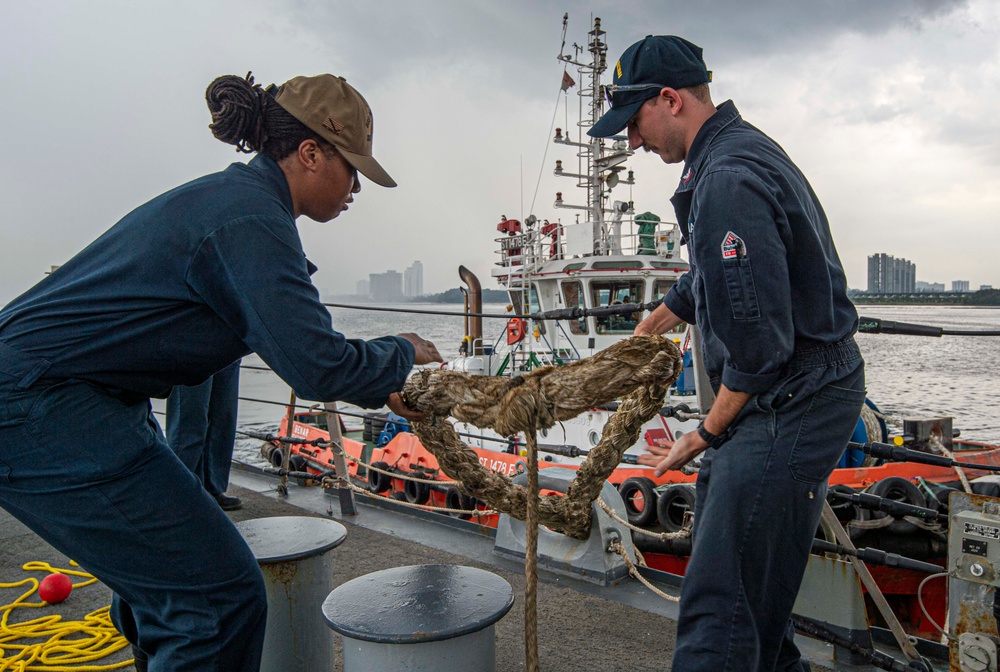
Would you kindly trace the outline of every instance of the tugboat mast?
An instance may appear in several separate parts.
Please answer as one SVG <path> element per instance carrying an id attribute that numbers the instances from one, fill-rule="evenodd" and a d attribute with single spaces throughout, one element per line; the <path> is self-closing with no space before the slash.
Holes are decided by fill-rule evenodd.
<path id="1" fill-rule="evenodd" d="M 557 133 L 555 142 L 580 148 L 576 156 L 587 165 L 578 173 L 565 172 L 558 160 L 555 175 L 576 178 L 579 186 L 587 189 L 587 206 L 566 204 L 559 193 L 553 207 L 588 211 L 592 229 L 593 255 L 621 254 L 621 246 L 618 235 L 622 215 L 631 210 L 631 203 L 625 203 L 610 210 L 605 207 L 605 202 L 612 188 L 619 183 L 632 184 L 632 179 L 619 181 L 619 164 L 624 163 L 633 153 L 622 139 L 613 139 L 612 152 L 607 154 L 603 139 L 588 137 L 586 142 L 574 141 Z M 577 125 L 581 134 L 594 125 L 604 112 L 604 98 L 600 80 L 607 67 L 607 48 L 600 18 L 595 18 L 593 27 L 588 34 L 587 50 L 591 56 L 589 64 L 577 60 L 584 47 L 574 44 L 575 56 L 559 54 L 559 60 L 576 66 L 580 77 L 581 118 Z M 609 212 L 614 212 L 614 230 L 609 230 L 604 216 Z M 588 114 L 584 114 L 583 105 L 588 107 Z M 564 36 L 567 18 L 564 15 Z M 582 84 L 589 79 L 589 85 Z"/>

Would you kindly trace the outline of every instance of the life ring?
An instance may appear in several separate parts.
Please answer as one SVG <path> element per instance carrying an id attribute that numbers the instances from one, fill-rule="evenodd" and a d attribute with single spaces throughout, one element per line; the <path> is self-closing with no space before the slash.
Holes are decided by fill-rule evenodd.
<path id="1" fill-rule="evenodd" d="M 523 340 L 525 336 L 525 321 L 521 318 L 511 318 L 507 323 L 506 327 L 507 335 L 507 345 L 513 345 Z"/>

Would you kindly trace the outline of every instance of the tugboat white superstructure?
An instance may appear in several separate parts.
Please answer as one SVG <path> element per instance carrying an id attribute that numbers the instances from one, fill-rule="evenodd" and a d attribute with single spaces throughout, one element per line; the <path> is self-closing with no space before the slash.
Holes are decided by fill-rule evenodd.
<path id="1" fill-rule="evenodd" d="M 575 191 L 557 191 L 553 208 L 575 211 L 572 220 L 540 219 L 531 213 L 522 221 L 501 217 L 495 242 L 498 257 L 491 275 L 510 293 L 510 309 L 514 315 L 529 315 L 561 309 L 591 309 L 626 304 L 644 304 L 660 299 L 690 266 L 680 256 L 680 228 L 651 212 L 638 213 L 630 193 L 636 179 L 625 163 L 633 154 L 626 137 L 591 138 L 585 133 L 605 112 L 601 76 L 607 70 L 605 32 L 598 17 L 589 33 L 587 46 L 572 44 L 572 53 L 557 56 L 566 68 L 576 68 L 580 119 L 573 133 L 556 127 L 552 142 L 560 148 L 573 150 L 572 156 L 555 159 L 554 175 L 572 181 Z M 449 369 L 493 375 L 513 376 L 543 365 L 559 365 L 585 357 L 631 335 L 644 316 L 642 309 L 623 315 L 583 316 L 573 320 L 554 320 L 511 317 L 499 338 L 484 337 L 476 320 L 470 322 L 467 354 L 447 364 Z M 595 409 L 592 413 L 572 421 L 548 439 L 575 446 L 584 451 L 596 445 L 611 410 Z M 647 427 L 656 437 L 673 439 L 691 421 L 656 419 Z M 474 305 L 478 291 L 477 283 L 462 269 Z M 682 325 L 673 336 L 686 348 L 688 331 Z M 577 463 L 582 459 L 553 454 L 551 461 Z M 567 70 L 563 71 L 564 90 L 576 83 Z M 680 391 L 695 391 L 690 373 Z M 642 440 L 628 452 L 640 454 L 648 441 Z M 582 202 L 574 201 L 569 193 L 580 194 Z M 471 434 L 479 433 L 476 428 L 464 427 Z M 567 22 L 564 16 L 563 51 Z M 486 449 L 491 442 L 479 442 Z"/>

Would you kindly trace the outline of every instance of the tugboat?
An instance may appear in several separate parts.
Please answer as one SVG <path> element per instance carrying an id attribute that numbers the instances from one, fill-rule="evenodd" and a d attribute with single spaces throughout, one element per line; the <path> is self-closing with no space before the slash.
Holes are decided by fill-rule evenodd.
<path id="1" fill-rule="evenodd" d="M 555 161 L 554 176 L 574 181 L 581 203 L 556 192 L 553 211 L 574 210 L 572 221 L 528 215 L 523 221 L 501 217 L 494 242 L 497 258 L 491 275 L 510 295 L 509 316 L 499 334 L 484 336 L 480 281 L 463 266 L 458 271 L 465 285 L 465 335 L 458 356 L 441 367 L 475 375 L 515 377 L 541 366 L 561 366 L 591 355 L 631 335 L 647 305 L 660 299 L 690 267 L 681 255 L 679 226 L 641 208 L 617 191 L 635 184 L 635 174 L 625 165 L 633 153 L 626 138 L 592 139 L 584 134 L 603 113 L 604 98 L 601 78 L 607 67 L 605 34 L 598 17 L 588 33 L 586 45 L 571 45 L 572 53 L 560 53 L 564 88 L 579 82 L 580 121 L 573 130 L 556 128 L 552 142 L 569 156 Z M 881 461 L 849 448 L 830 478 L 831 505 L 857 544 L 934 562 L 946 555 L 946 527 L 860 507 L 848 498 L 859 491 L 917 506 L 946 510 L 948 493 L 959 486 L 956 471 L 950 467 Z M 684 353 L 684 373 L 671 390 L 661 413 L 643 427 L 640 440 L 630 448 L 608 482 L 618 488 L 632 525 L 654 531 L 679 532 L 690 526 L 696 474 L 672 471 L 656 479 L 651 468 L 639 465 L 635 459 L 649 447 L 693 431 L 714 400 L 700 361 L 697 328 L 683 325 L 669 335 Z M 417 505 L 445 509 L 448 515 L 496 528 L 499 516 L 482 503 L 463 494 L 398 415 L 369 414 L 363 432 L 344 432 L 342 440 L 351 479 L 371 493 Z M 950 450 L 961 463 L 1000 465 L 999 447 L 957 439 L 950 418 L 909 419 L 893 434 L 871 402 L 858 422 L 854 442 L 887 442 L 928 453 Z M 539 434 L 539 467 L 577 467 L 601 438 L 601 432 L 616 408 L 599 407 Z M 318 409 L 283 418 L 278 434 L 303 441 L 290 444 L 292 469 L 317 474 L 329 471 L 335 463 L 324 411 Z M 504 436 L 457 421 L 454 425 L 488 470 L 514 477 L 525 470 L 524 436 Z M 930 632 L 914 599 L 921 575 L 906 569 L 874 568 L 876 581 L 894 604 L 912 616 L 908 621 L 914 633 Z M 668 544 L 637 532 L 632 539 L 650 567 L 682 576 L 691 540 L 673 539 Z M 945 614 L 943 586 L 924 590 L 924 601 L 939 623 Z M 262 454 L 273 466 L 282 466 L 281 441 L 264 443 Z M 833 543 L 833 532 L 821 527 L 817 535 Z M 969 480 L 989 472 L 966 469 Z"/>

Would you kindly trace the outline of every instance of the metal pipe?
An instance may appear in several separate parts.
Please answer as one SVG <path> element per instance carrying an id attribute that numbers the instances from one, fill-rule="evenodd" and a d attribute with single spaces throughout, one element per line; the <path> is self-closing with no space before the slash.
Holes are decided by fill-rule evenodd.
<path id="1" fill-rule="evenodd" d="M 472 340 L 473 346 L 472 355 L 483 355 L 482 339 L 483 335 L 482 328 L 482 318 L 477 315 L 482 313 L 482 291 L 480 282 L 474 273 L 463 265 L 460 265 L 459 270 L 460 279 L 469 287 L 469 300 L 473 316 L 469 317 L 469 326 L 468 333 Z"/>
<path id="2" fill-rule="evenodd" d="M 469 318 L 470 320 L 469 311 L 469 293 L 467 289 L 463 287 L 459 287 L 460 290 L 463 296 L 463 336 L 469 336 Z"/>

